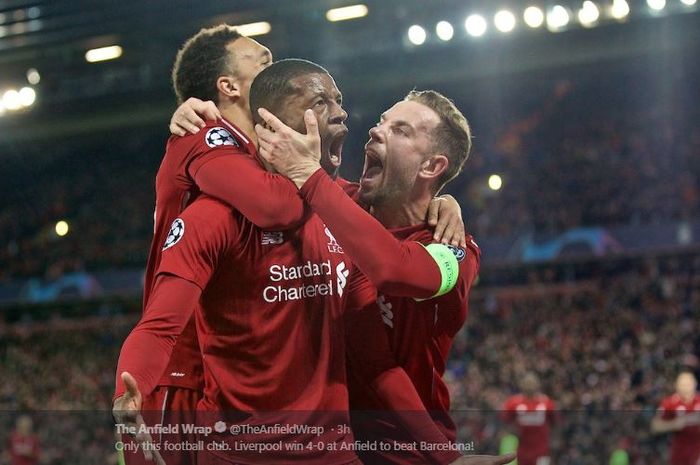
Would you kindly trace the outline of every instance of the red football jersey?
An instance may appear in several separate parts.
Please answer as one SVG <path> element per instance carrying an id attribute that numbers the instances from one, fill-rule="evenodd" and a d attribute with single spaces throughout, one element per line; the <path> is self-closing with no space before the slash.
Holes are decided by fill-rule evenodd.
<path id="1" fill-rule="evenodd" d="M 10 456 L 10 465 L 36 465 L 39 463 L 40 447 L 39 441 L 37 436 L 33 434 L 26 436 L 20 435 L 15 432 L 10 435 L 8 439 L 7 449 Z"/>
<path id="2" fill-rule="evenodd" d="M 210 426 L 222 419 L 241 428 L 236 436 L 226 432 L 208 438 L 229 442 L 231 450 L 218 454 L 227 459 L 247 463 L 260 461 L 260 452 L 240 446 L 263 442 L 273 444 L 339 444 L 353 439 L 351 433 L 337 425 L 348 424 L 344 329 L 342 311 L 349 289 L 350 262 L 335 245 L 331 234 L 319 218 L 313 214 L 300 228 L 282 232 L 264 232 L 224 204 L 202 195 L 178 217 L 177 228 L 163 253 L 158 273 L 174 275 L 194 283 L 203 290 L 196 316 L 199 340 L 204 362 L 205 390 L 198 409 L 203 411 L 202 424 Z M 285 446 L 280 452 L 274 449 L 265 451 L 265 463 L 285 463 L 298 459 L 305 463 L 341 464 L 354 459 L 354 453 L 348 450 L 331 450 L 317 446 L 290 449 Z M 311 426 L 324 428 L 323 433 L 271 428 L 276 424 L 290 425 L 294 428 Z"/>
<path id="3" fill-rule="evenodd" d="M 396 361 L 405 371 L 413 384 L 424 405 L 443 434 L 451 441 L 456 440 L 456 428 L 449 415 L 450 402 L 448 389 L 442 378 L 453 339 L 464 323 L 468 312 L 468 294 L 479 268 L 480 250 L 469 237 L 467 250 L 456 248 L 460 268 L 458 280 L 454 288 L 445 295 L 425 300 L 389 296 L 379 292 L 373 309 L 382 315 L 383 327 L 362 325 L 366 320 L 360 321 L 349 335 L 348 346 L 355 347 L 370 344 L 374 341 L 387 336 Z M 410 443 L 412 439 L 394 421 L 363 416 L 360 420 L 354 422 L 357 438 Z M 351 369 L 349 380 L 349 388 L 351 399 L 351 410 L 384 411 L 383 402 L 368 388 L 367 381 L 357 370 Z M 391 231 L 397 239 L 428 244 L 433 242 L 433 229 L 424 224 Z M 408 462 L 419 460 L 422 456 L 419 450 L 408 450 L 399 454 Z M 381 459 L 374 454 L 393 460 L 397 457 L 373 451 L 375 462 Z"/>
<path id="4" fill-rule="evenodd" d="M 518 459 L 529 462 L 534 461 L 538 458 L 549 456 L 549 446 L 550 426 L 555 422 L 555 404 L 547 395 L 538 395 L 531 398 L 518 394 L 507 399 L 503 407 L 502 417 L 504 421 L 515 423 L 519 429 Z"/>
<path id="5" fill-rule="evenodd" d="M 218 121 L 209 121 L 206 126 L 197 133 L 182 137 L 172 136 L 168 141 L 165 155 L 156 176 L 156 205 L 154 215 L 154 235 L 151 245 L 145 274 L 143 308 L 147 306 L 163 248 L 174 220 L 181 211 L 202 192 L 218 198 L 241 211 L 255 224 L 270 226 L 296 221 L 304 215 L 304 208 L 294 185 L 283 177 L 266 172 L 256 158 L 256 149 L 251 140 L 238 127 L 222 119 Z M 173 351 L 171 361 L 161 380 L 161 385 L 200 389 L 203 385 L 201 359 L 193 321 L 186 326 Z M 259 198 L 262 191 L 285 207 L 283 215 L 280 208 L 267 211 L 259 205 L 276 205 Z"/>
<path id="6" fill-rule="evenodd" d="M 669 420 L 679 417 L 683 418 L 685 425 L 683 429 L 674 433 L 671 443 L 671 465 L 694 465 L 700 462 L 700 395 L 696 394 L 694 398 L 689 402 L 684 402 L 677 393 L 663 399 L 659 408 L 661 415 L 664 420 Z"/>

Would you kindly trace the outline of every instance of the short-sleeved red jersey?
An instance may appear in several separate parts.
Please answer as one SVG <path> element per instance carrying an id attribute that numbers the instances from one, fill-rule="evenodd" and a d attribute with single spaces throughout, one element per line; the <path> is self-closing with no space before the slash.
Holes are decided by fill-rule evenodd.
<path id="1" fill-rule="evenodd" d="M 537 395 L 533 397 L 527 397 L 519 393 L 507 399 L 503 406 L 502 417 L 503 421 L 515 423 L 519 430 L 518 460 L 533 461 L 540 457 L 547 457 L 549 453 L 550 426 L 555 422 L 555 403 L 546 395 Z"/>
<path id="2" fill-rule="evenodd" d="M 671 444 L 671 465 L 683 465 L 690 464 L 694 465 L 700 462 L 700 395 L 696 394 L 694 398 L 686 403 L 677 393 L 663 399 L 658 410 L 664 420 L 671 420 L 678 417 L 683 418 L 685 426 L 682 430 L 673 433 Z"/>
<path id="3" fill-rule="evenodd" d="M 10 465 L 36 465 L 39 463 L 40 447 L 39 440 L 37 436 L 33 434 L 27 436 L 14 433 L 12 433 L 8 439 L 7 450 L 10 456 Z"/>
<path id="4" fill-rule="evenodd" d="M 225 459 L 258 464 L 261 456 L 254 450 L 236 450 L 236 443 L 270 442 L 299 443 L 316 442 L 326 444 L 350 441 L 353 436 L 337 425 L 349 424 L 346 378 L 344 329 L 342 310 L 349 290 L 348 281 L 351 265 L 345 255 L 334 246 L 331 233 L 317 216 L 313 215 L 300 228 L 282 232 L 264 232 L 224 204 L 202 195 L 178 217 L 172 239 L 163 253 L 158 273 L 173 275 L 194 283 L 203 290 L 196 316 L 199 341 L 204 363 L 205 390 L 198 409 L 204 411 L 204 425 L 223 419 L 230 425 L 271 427 L 275 423 L 324 427 L 322 434 L 283 430 L 254 434 L 231 435 L 228 431 L 213 439 L 229 441 L 233 450 L 221 454 Z M 291 450 L 265 452 L 265 463 L 287 463 L 294 458 L 305 463 L 341 464 L 355 459 L 353 452 L 318 448 Z"/>

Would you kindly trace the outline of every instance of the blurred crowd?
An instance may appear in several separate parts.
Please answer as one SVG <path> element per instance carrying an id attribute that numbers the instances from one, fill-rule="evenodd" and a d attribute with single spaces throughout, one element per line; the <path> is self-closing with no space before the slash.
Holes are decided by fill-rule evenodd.
<path id="1" fill-rule="evenodd" d="M 507 428 L 497 419 L 504 400 L 519 389 L 518 382 L 526 371 L 535 371 L 542 381 L 542 391 L 553 399 L 561 412 L 561 421 L 553 428 L 552 451 L 556 465 L 589 465 L 605 463 L 614 448 L 625 448 L 635 465 L 652 465 L 665 463 L 667 437 L 651 437 L 648 425 L 661 398 L 672 393 L 675 376 L 682 369 L 700 369 L 700 254 L 641 260 L 625 270 L 601 274 L 586 279 L 541 281 L 523 285 L 475 288 L 466 325 L 453 346 L 446 376 L 452 395 L 452 410 L 459 426 L 460 441 L 473 441 L 480 452 L 495 452 Z M 112 428 L 109 414 L 116 361 L 121 343 L 136 320 L 134 315 L 100 317 L 7 325 L 0 329 L 0 445 L 4 442 L 20 412 L 31 412 L 47 464 L 79 464 L 112 463 L 114 459 Z"/>
<path id="2" fill-rule="evenodd" d="M 519 392 L 518 382 L 527 371 L 535 371 L 543 382 L 542 392 L 552 398 L 560 411 L 562 420 L 553 433 L 553 463 L 582 465 L 606 463 L 614 448 L 625 447 L 635 464 L 664 464 L 665 438 L 651 437 L 649 423 L 661 398 L 673 393 L 674 378 L 683 369 L 700 370 L 700 256 L 691 256 L 643 261 L 627 270 L 569 283 L 532 283 L 526 286 L 477 291 L 466 326 L 453 347 L 449 376 L 454 401 L 452 406 L 462 420 L 461 429 L 464 438 L 495 446 L 504 432 L 495 415 L 508 396 Z M 467 409 L 479 409 L 476 415 Z"/>

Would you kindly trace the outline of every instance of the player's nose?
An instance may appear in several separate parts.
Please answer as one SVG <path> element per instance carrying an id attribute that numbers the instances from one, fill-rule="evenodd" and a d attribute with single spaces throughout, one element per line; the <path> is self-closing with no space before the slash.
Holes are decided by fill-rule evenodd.
<path id="1" fill-rule="evenodd" d="M 380 125 L 377 125 L 369 129 L 369 134 L 371 141 L 382 142 L 383 142 L 383 133 L 380 127 Z"/>

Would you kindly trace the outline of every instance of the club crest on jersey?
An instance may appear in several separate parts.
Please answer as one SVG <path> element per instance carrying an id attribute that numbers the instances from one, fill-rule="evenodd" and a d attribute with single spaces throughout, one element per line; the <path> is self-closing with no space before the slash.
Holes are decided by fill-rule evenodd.
<path id="1" fill-rule="evenodd" d="M 231 145 L 239 147 L 239 144 L 231 134 L 229 131 L 222 127 L 215 127 L 208 130 L 205 137 L 206 144 L 210 147 L 215 148 L 221 146 Z"/>
<path id="2" fill-rule="evenodd" d="M 460 262 L 464 259 L 466 255 L 466 251 L 462 248 L 460 247 L 456 247 L 451 245 L 447 245 L 447 246 L 452 252 L 456 258 L 458 262 Z"/>
<path id="3" fill-rule="evenodd" d="M 184 236 L 185 226 L 184 222 L 181 218 L 176 218 L 173 222 L 165 242 L 162 249 L 163 251 L 173 246 Z"/>
<path id="4" fill-rule="evenodd" d="M 264 231 L 262 235 L 261 245 L 278 245 L 284 243 L 284 237 L 283 232 L 270 232 Z"/>
<path id="5" fill-rule="evenodd" d="M 330 231 L 326 226 L 324 231 L 326 235 L 329 239 L 329 241 L 327 245 L 329 252 L 334 253 L 338 253 L 342 254 L 344 253 L 343 249 L 338 243 Z"/>

